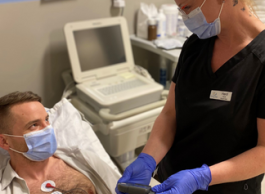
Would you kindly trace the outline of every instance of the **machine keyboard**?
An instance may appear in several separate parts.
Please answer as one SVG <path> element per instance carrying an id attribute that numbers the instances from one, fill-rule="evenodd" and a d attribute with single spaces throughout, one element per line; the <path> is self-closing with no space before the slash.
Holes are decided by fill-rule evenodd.
<path id="1" fill-rule="evenodd" d="M 142 81 L 138 79 L 135 79 L 135 80 L 122 83 L 115 85 L 110 86 L 99 89 L 100 92 L 105 95 L 109 95 L 113 94 L 127 90 L 141 86 L 145 85 L 147 84 Z"/>

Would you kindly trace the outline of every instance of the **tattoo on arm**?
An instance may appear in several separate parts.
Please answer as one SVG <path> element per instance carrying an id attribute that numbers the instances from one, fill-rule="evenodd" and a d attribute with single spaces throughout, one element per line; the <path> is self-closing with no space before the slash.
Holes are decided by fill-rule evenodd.
<path id="1" fill-rule="evenodd" d="M 233 0 L 234 4 L 232 5 L 235 6 L 238 4 L 238 0 Z"/>
<path id="2" fill-rule="evenodd" d="M 240 10 L 245 11 L 245 7 L 244 7 Z"/>

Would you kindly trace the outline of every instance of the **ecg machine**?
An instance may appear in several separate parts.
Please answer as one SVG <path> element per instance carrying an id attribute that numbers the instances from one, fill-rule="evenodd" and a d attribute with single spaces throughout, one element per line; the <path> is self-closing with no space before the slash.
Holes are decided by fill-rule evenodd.
<path id="1" fill-rule="evenodd" d="M 145 145 L 149 137 L 154 122 L 161 111 L 166 101 L 168 91 L 163 91 L 163 86 L 157 83 L 152 79 L 146 77 L 135 72 L 135 67 L 126 20 L 122 17 L 115 17 L 111 18 L 76 22 L 66 24 L 64 29 L 72 71 L 67 71 L 62 74 L 66 85 L 70 84 L 69 81 L 73 76 L 75 83 L 73 89 L 75 92 L 71 97 L 71 102 L 78 110 L 82 112 L 87 120 L 93 124 L 92 127 L 95 131 L 102 144 L 108 153 L 117 163 L 119 167 L 123 170 L 135 159 L 135 149 Z"/>
<path id="2" fill-rule="evenodd" d="M 74 79 L 77 83 L 76 88 L 79 98 L 88 103 L 97 111 L 101 110 L 103 108 L 108 108 L 110 113 L 115 114 L 130 110 L 151 103 L 159 101 L 161 98 L 161 93 L 163 89 L 163 86 L 134 72 L 134 68 L 135 64 L 134 63 L 126 20 L 122 17 L 112 17 L 114 18 L 109 18 L 69 23 L 65 25 L 65 35 Z"/>

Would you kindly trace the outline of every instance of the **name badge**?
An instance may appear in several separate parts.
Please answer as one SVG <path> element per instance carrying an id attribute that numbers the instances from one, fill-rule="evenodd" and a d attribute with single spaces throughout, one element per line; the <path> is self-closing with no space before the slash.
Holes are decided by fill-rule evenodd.
<path id="1" fill-rule="evenodd" d="M 212 99 L 224 101 L 231 101 L 232 96 L 232 92 L 222 91 L 212 90 L 210 95 L 210 99 Z"/>

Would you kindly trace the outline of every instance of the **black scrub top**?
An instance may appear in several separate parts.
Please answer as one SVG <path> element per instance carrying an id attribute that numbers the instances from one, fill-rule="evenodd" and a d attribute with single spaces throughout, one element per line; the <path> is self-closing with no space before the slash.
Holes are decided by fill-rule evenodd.
<path id="1" fill-rule="evenodd" d="M 263 31 L 248 45 L 223 65 L 214 74 L 211 67 L 211 61 L 216 37 L 203 40 L 199 39 L 196 35 L 192 35 L 184 44 L 177 68 L 172 81 L 176 84 L 175 91 L 176 127 L 176 134 L 174 142 L 171 148 L 159 165 L 158 176 L 161 182 L 165 180 L 171 175 L 181 170 L 197 168 L 205 164 L 209 166 L 227 160 L 244 152 L 256 146 L 258 137 L 257 126 L 257 118 L 265 118 L 265 31 Z M 204 191 L 195 191 L 196 194 L 202 193 L 215 194 L 256 194 L 260 193 L 262 179 L 263 175 L 244 181 L 215 185 L 209 187 L 208 192 Z M 217 91 L 218 95 L 224 96 L 217 99 L 211 99 L 210 96 L 213 91 Z M 232 95 L 230 101 L 228 95 Z M 228 98 L 222 98 L 227 95 Z"/>

